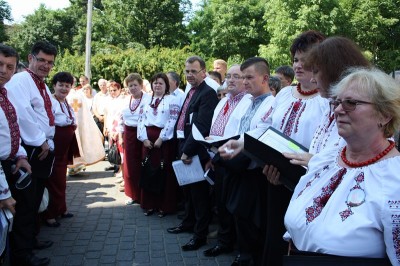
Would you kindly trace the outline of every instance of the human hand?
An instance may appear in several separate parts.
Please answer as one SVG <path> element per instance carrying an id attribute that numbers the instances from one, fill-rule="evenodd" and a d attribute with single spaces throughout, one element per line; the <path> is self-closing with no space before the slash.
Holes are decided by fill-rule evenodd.
<path id="1" fill-rule="evenodd" d="M 192 162 L 192 158 L 187 156 L 184 152 L 181 157 L 182 162 L 185 164 L 191 164 Z"/>
<path id="2" fill-rule="evenodd" d="M 209 160 L 205 165 L 205 171 L 209 170 L 211 168 L 214 172 L 214 165 L 212 164 L 212 160 Z"/>
<path id="3" fill-rule="evenodd" d="M 41 146 L 42 151 L 39 153 L 38 158 L 40 160 L 44 160 L 47 156 L 49 152 L 50 147 L 49 146 L 46 140 Z"/>
<path id="4" fill-rule="evenodd" d="M 153 148 L 153 143 L 147 139 L 143 141 L 143 144 L 146 148 L 151 149 Z"/>
<path id="5" fill-rule="evenodd" d="M 226 160 L 231 159 L 236 156 L 243 150 L 244 146 L 244 142 L 239 140 L 230 140 L 227 142 L 218 149 L 218 151 L 220 154 L 221 158 L 222 158 Z"/>
<path id="6" fill-rule="evenodd" d="M 307 167 L 309 162 L 313 155 L 314 154 L 308 153 L 282 153 L 286 158 L 290 159 L 290 163 L 294 164 L 295 165 L 300 165 L 305 166 Z"/>
<path id="7" fill-rule="evenodd" d="M 265 166 L 263 169 L 263 174 L 267 177 L 268 181 L 274 185 L 278 185 L 282 184 L 279 179 L 280 177 L 280 173 L 277 168 L 272 165 L 265 165 Z"/>
<path id="8" fill-rule="evenodd" d="M 14 171 L 13 173 L 12 171 L 12 174 L 16 174 L 18 170 L 22 167 L 22 168 L 26 169 L 26 171 L 30 174 L 32 173 L 31 168 L 31 166 L 27 160 L 28 159 L 22 158 L 18 159 L 18 160 L 15 165 L 16 167 Z"/>
<path id="9" fill-rule="evenodd" d="M 161 138 L 158 138 L 154 143 L 154 148 L 160 148 L 163 142 Z"/>
<path id="10" fill-rule="evenodd" d="M 15 215 L 15 209 L 16 201 L 11 197 L 9 197 L 9 198 L 1 200 L 0 201 L 0 208 L 3 209 L 3 208 L 6 209 L 10 210 L 13 215 Z"/>

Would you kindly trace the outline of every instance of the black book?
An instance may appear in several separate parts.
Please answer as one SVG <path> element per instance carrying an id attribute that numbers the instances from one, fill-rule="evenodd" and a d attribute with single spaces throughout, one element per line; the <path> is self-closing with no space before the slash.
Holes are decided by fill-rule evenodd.
<path id="1" fill-rule="evenodd" d="M 279 169 L 280 175 L 280 180 L 289 190 L 293 191 L 301 176 L 305 174 L 307 170 L 305 167 L 297 165 L 291 164 L 289 159 L 283 156 L 281 152 L 296 153 L 301 153 L 308 152 L 307 148 L 273 128 L 274 127 L 270 127 L 257 139 L 246 133 L 244 135 L 244 154 L 256 162 L 260 167 L 264 167 L 266 165 L 272 165 Z"/>

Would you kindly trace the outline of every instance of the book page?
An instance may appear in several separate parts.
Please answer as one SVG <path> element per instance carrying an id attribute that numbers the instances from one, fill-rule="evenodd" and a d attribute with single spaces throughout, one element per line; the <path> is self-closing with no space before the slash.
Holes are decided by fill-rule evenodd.
<path id="1" fill-rule="evenodd" d="M 232 136 L 228 137 L 224 137 L 214 136 L 213 137 L 209 139 L 205 139 L 201 133 L 195 125 L 196 124 L 193 124 L 192 129 L 192 134 L 193 138 L 197 141 L 205 142 L 209 144 L 214 144 L 212 143 L 218 142 L 222 140 L 227 140 L 231 138 L 232 138 Z"/>
<path id="2" fill-rule="evenodd" d="M 202 167 L 198 156 L 197 155 L 193 157 L 192 158 L 192 163 L 188 165 L 183 163 L 182 160 L 179 160 L 172 162 L 172 165 L 179 185 L 181 186 L 205 180 L 204 176 L 204 172 Z"/>
<path id="3" fill-rule="evenodd" d="M 266 144 L 276 150 L 282 153 L 284 152 L 291 153 L 302 153 L 306 152 L 299 146 L 288 138 L 279 134 L 270 128 L 258 139 L 258 140 Z"/>

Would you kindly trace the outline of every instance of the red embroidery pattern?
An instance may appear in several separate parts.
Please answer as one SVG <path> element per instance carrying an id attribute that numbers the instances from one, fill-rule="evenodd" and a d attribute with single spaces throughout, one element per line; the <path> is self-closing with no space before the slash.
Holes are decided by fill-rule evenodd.
<path id="1" fill-rule="evenodd" d="M 306 224 L 310 224 L 313 220 L 319 216 L 329 199 L 338 186 L 341 182 L 347 170 L 346 168 L 342 168 L 331 178 L 329 184 L 326 186 L 322 188 L 322 190 L 321 194 L 317 197 L 313 199 L 313 206 L 311 206 L 305 209 L 306 215 Z"/>
<path id="2" fill-rule="evenodd" d="M 0 195 L 5 194 L 7 194 L 9 192 L 9 188 L 5 188 L 4 190 L 0 190 Z"/>
<path id="3" fill-rule="evenodd" d="M 391 216 L 393 225 L 392 233 L 394 248 L 396 255 L 397 260 L 400 264 L 400 214 L 394 214 Z"/>
<path id="4" fill-rule="evenodd" d="M 49 119 L 49 126 L 54 126 L 55 124 L 55 118 L 53 113 L 52 112 L 52 104 L 49 95 L 48 95 L 46 90 L 45 83 L 35 74 L 30 70 L 28 68 L 27 71 L 31 76 L 35 83 L 39 91 L 39 92 L 43 99 L 46 112 Z"/>
<path id="5" fill-rule="evenodd" d="M 224 135 L 224 131 L 225 129 L 230 116 L 233 112 L 238 104 L 245 94 L 244 92 L 239 94 L 234 97 L 227 99 L 225 107 L 221 109 L 216 119 L 212 125 L 210 131 L 210 135 L 217 136 L 222 136 Z M 227 105 L 229 107 L 226 109 Z"/>
<path id="6" fill-rule="evenodd" d="M 267 112 L 261 119 L 264 123 L 268 118 L 272 112 L 273 110 L 272 106 Z"/>
<path id="7" fill-rule="evenodd" d="M 19 148 L 20 138 L 20 133 L 19 126 L 17 122 L 17 115 L 14 107 L 8 99 L 7 96 L 7 92 L 5 88 L 1 88 L 0 91 L 0 105 L 6 117 L 8 124 L 10 132 L 11 144 L 11 150 L 8 159 L 14 159 L 17 153 Z"/>
<path id="8" fill-rule="evenodd" d="M 335 123 L 333 123 L 334 119 L 334 114 L 332 113 L 331 115 L 327 115 L 327 119 L 325 119 L 325 122 L 321 125 L 319 125 L 314 135 L 314 139 L 312 143 L 312 149 L 316 151 L 316 153 L 320 152 L 321 150 L 325 148 L 328 143 L 328 140 L 330 140 L 330 136 L 334 128 Z M 334 145 L 335 147 L 338 146 L 341 139 L 341 137 L 339 137 L 337 142 Z"/>
<path id="9" fill-rule="evenodd" d="M 320 177 L 322 172 L 326 170 L 329 170 L 329 165 L 325 165 L 327 166 L 324 166 L 321 172 L 317 172 L 312 179 L 309 180 L 306 185 L 299 193 L 297 197 L 297 198 L 301 196 L 304 191 L 309 187 L 310 187 L 313 182 Z"/>
<path id="10" fill-rule="evenodd" d="M 341 217 L 342 221 L 344 221 L 350 216 L 354 214 L 351 208 L 357 206 L 351 206 L 351 205 L 346 199 L 346 204 L 348 207 L 347 209 L 339 213 L 340 217 Z M 364 182 L 364 174 L 362 171 L 359 175 L 354 178 L 354 179 L 356 182 L 356 184 L 350 189 L 350 193 L 355 190 L 357 189 L 361 189 L 363 190 L 360 184 Z"/>
<path id="11" fill-rule="evenodd" d="M 177 125 L 177 130 L 183 131 L 184 129 L 185 120 L 187 109 L 192 97 L 196 90 L 196 89 L 194 86 L 189 92 L 184 102 L 183 106 L 181 110 L 181 112 Z"/>
<path id="12" fill-rule="evenodd" d="M 286 136 L 290 136 L 293 132 L 293 130 L 295 134 L 298 130 L 298 125 L 300 117 L 303 112 L 305 108 L 306 104 L 303 105 L 302 99 L 300 99 L 295 102 L 293 102 L 285 114 L 281 122 L 281 128 L 280 128 L 282 131 Z M 289 113 L 289 116 L 287 120 L 286 125 L 284 125 L 286 118 L 286 117 Z"/>

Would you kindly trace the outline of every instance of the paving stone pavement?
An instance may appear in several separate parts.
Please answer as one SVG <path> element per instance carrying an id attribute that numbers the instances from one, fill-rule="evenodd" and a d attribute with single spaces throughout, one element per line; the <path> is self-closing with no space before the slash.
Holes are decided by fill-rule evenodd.
<path id="1" fill-rule="evenodd" d="M 71 218 L 60 219 L 61 226 L 57 228 L 52 228 L 42 225 L 38 239 L 54 241 L 53 247 L 39 251 L 35 254 L 41 257 L 46 256 L 51 258 L 51 265 L 57 266 L 62 265 L 158 265 L 218 265 L 223 266 L 231 264 L 236 253 L 221 255 L 215 258 L 208 258 L 202 255 L 204 250 L 215 245 L 216 239 L 208 238 L 208 244 L 197 251 L 191 251 L 185 252 L 181 251 L 181 246 L 187 243 L 191 237 L 190 233 L 170 234 L 165 229 L 178 225 L 180 221 L 175 214 L 160 218 L 156 215 L 145 217 L 139 205 L 126 206 L 124 203 L 126 199 L 124 194 L 118 191 L 112 171 L 105 172 L 103 167 L 110 166 L 108 162 L 104 161 L 88 167 L 82 174 L 67 179 L 67 201 L 68 211 L 75 215 Z M 210 225 L 210 231 L 216 231 L 216 224 Z"/>

